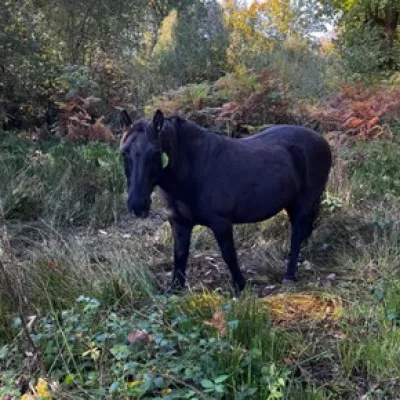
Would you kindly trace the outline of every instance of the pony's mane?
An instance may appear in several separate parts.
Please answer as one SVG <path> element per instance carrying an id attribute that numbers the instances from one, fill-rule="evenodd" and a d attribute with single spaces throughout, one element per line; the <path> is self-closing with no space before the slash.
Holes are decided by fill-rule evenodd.
<path id="1" fill-rule="evenodd" d="M 186 171 L 191 160 L 187 158 L 188 154 L 193 154 L 193 146 L 197 146 L 205 140 L 207 140 L 206 130 L 205 130 L 192 121 L 175 115 L 165 118 L 164 129 L 161 138 L 161 150 L 166 152 L 168 155 L 171 167 L 177 174 L 182 176 L 186 174 Z M 181 162 L 186 159 L 186 162 Z"/>
<path id="2" fill-rule="evenodd" d="M 172 115 L 164 118 L 164 128 L 160 136 L 159 145 L 162 151 L 167 153 L 170 159 L 171 167 L 175 167 L 183 157 L 184 153 L 187 149 L 186 144 L 192 139 L 196 139 L 203 129 L 193 122 L 179 115 Z M 146 131 L 152 122 L 151 119 L 145 118 L 140 118 L 133 122 L 131 126 L 123 133 L 120 143 L 120 149 L 121 151 L 129 145 L 129 139 L 135 131 Z M 184 128 L 186 132 L 182 132 Z"/>
<path id="3" fill-rule="evenodd" d="M 161 139 L 160 143 L 162 151 L 166 151 L 169 157 L 171 163 L 171 167 L 174 168 L 182 157 L 183 147 L 183 140 L 181 132 L 181 126 L 188 121 L 183 118 L 174 114 L 174 116 L 165 117 L 164 127 L 163 131 L 161 135 Z"/>
<path id="4" fill-rule="evenodd" d="M 140 118 L 142 119 L 135 120 L 130 127 L 124 131 L 121 137 L 120 142 L 120 151 L 122 151 L 125 146 L 127 141 L 134 131 L 138 130 L 142 130 L 147 124 L 146 120 L 144 118 Z"/>

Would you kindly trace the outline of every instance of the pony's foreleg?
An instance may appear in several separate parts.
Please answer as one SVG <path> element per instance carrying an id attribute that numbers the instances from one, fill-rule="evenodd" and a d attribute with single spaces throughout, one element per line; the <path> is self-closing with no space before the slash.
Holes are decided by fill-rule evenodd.
<path id="1" fill-rule="evenodd" d="M 174 242 L 174 270 L 171 285 L 171 289 L 180 289 L 185 286 L 186 276 L 185 271 L 188 258 L 192 231 L 193 226 L 180 224 L 175 221 L 171 220 L 170 222 L 173 234 Z"/>
<path id="2" fill-rule="evenodd" d="M 211 227 L 218 244 L 223 258 L 230 270 L 234 284 L 236 294 L 239 295 L 241 291 L 245 288 L 246 280 L 243 276 L 238 265 L 237 256 L 234 244 L 233 237 L 233 233 L 232 224 L 223 222 L 215 224 Z"/>

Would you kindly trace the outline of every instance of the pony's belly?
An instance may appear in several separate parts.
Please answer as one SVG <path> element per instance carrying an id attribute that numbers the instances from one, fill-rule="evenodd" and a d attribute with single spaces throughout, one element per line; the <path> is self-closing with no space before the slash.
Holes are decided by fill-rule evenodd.
<path id="1" fill-rule="evenodd" d="M 274 185 L 274 187 L 266 188 L 270 190 L 249 190 L 236 199 L 233 210 L 232 219 L 234 223 L 246 223 L 259 222 L 271 218 L 292 203 L 296 197 L 298 192 L 298 189 L 295 181 L 287 179 Z"/>
<path id="2" fill-rule="evenodd" d="M 257 210 L 250 213 L 248 212 L 240 213 L 236 213 L 233 215 L 232 222 L 234 224 L 239 224 L 254 223 L 263 221 L 273 217 L 274 216 L 284 209 L 284 207 L 278 207 L 272 210 L 261 210 L 257 211 Z"/>

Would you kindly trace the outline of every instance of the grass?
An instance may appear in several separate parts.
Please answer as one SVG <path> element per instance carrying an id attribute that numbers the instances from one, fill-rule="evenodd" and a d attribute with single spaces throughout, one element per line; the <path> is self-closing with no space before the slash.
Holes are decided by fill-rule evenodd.
<path id="1" fill-rule="evenodd" d="M 42 219 L 54 226 L 83 225 L 104 226 L 116 221 L 123 210 L 124 177 L 123 170 L 117 150 L 98 144 L 80 147 L 65 143 L 46 142 L 40 145 L 34 143 L 29 147 L 24 140 L 15 134 L 1 134 L 0 141 L 2 148 L 0 159 L 2 166 L 0 174 L 0 187 L 1 199 L 5 215 L 8 220 L 28 221 Z"/>
<path id="2" fill-rule="evenodd" d="M 272 399 L 383 399 L 400 397 L 400 220 L 397 181 L 399 177 L 396 161 L 400 146 L 396 141 L 364 143 L 339 152 L 315 232 L 303 251 L 304 261 L 300 268 L 301 278 L 294 289 L 282 288 L 279 282 L 287 252 L 289 228 L 285 212 L 263 223 L 235 227 L 235 235 L 240 260 L 251 285 L 240 299 L 232 299 L 229 275 L 211 234 L 203 228 L 195 229 L 188 271 L 189 290 L 181 297 L 161 295 L 171 276 L 172 238 L 168 225 L 162 218 L 151 221 L 126 221 L 122 218 L 123 200 L 123 178 L 116 153 L 101 146 L 80 148 L 50 144 L 36 145 L 45 157 L 42 165 L 30 159 L 32 144 L 3 137 L 1 198 L 7 212 L 4 226 L 14 254 L 14 264 L 5 262 L 10 278 L 22 280 L 27 316 L 34 316 L 30 324 L 31 339 L 41 353 L 49 383 L 57 382 L 57 389 L 50 385 L 47 389 L 56 393 L 56 398 L 103 398 Z M 0 275 L 0 398 L 13 394 L 18 397 L 21 387 L 14 381 L 26 376 L 34 385 L 39 377 L 45 377 L 31 345 L 26 339 L 4 279 Z M 333 296 L 341 301 L 343 311 L 340 319 L 303 320 L 294 316 L 290 322 L 278 322 L 268 308 L 261 306 L 256 297 L 298 291 Z"/>

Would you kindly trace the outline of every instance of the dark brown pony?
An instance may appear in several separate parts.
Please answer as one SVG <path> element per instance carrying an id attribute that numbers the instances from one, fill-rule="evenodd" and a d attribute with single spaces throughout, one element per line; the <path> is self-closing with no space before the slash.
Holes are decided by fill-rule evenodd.
<path id="1" fill-rule="evenodd" d="M 297 276 L 297 263 L 302 242 L 311 234 L 319 209 L 321 197 L 328 179 L 332 161 L 330 146 L 320 134 L 300 126 L 275 126 L 248 138 L 232 139 L 204 129 L 189 121 L 178 117 L 165 118 L 161 111 L 157 110 L 151 122 L 143 119 L 132 122 L 125 110 L 121 115 L 124 132 L 121 142 L 121 150 L 124 160 L 128 191 L 128 209 L 137 216 L 146 217 L 150 209 L 152 191 L 158 184 L 165 198 L 174 239 L 174 270 L 172 287 L 183 287 L 185 283 L 185 272 L 189 251 L 192 230 L 195 225 L 202 225 L 210 228 L 214 234 L 224 259 L 230 270 L 237 293 L 244 289 L 246 282 L 239 268 L 233 237 L 233 224 L 250 223 L 265 220 L 285 209 L 289 217 L 292 228 L 290 253 L 284 280 L 295 280 Z"/>

